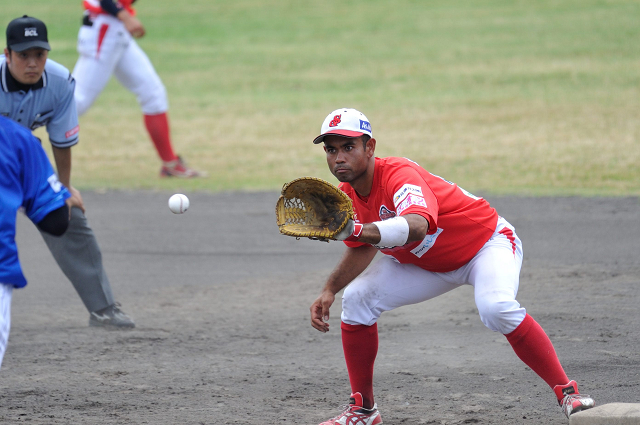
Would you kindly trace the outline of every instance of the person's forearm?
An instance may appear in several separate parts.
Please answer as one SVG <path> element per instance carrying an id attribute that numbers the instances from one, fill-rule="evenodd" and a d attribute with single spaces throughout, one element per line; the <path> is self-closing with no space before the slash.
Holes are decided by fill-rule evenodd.
<path id="1" fill-rule="evenodd" d="M 142 24 L 139 20 L 125 9 L 121 9 L 123 10 L 119 10 L 116 16 L 124 25 L 126 29 L 133 37 L 138 38 L 144 36 L 145 32 L 144 26 Z"/>
<path id="2" fill-rule="evenodd" d="M 120 21 L 125 22 L 129 20 L 133 17 L 126 9 L 120 9 L 115 16 L 120 20 Z"/>
<path id="3" fill-rule="evenodd" d="M 57 148 L 54 146 L 52 146 L 52 150 L 53 154 L 59 181 L 66 187 L 69 188 L 70 186 L 71 166 L 72 162 L 71 152 L 71 148 Z"/>
<path id="4" fill-rule="evenodd" d="M 397 241 L 398 243 L 391 246 L 400 246 L 409 243 L 423 240 L 428 232 L 429 226 L 427 219 L 420 215 L 416 214 L 409 214 L 392 219 L 391 221 L 377 222 L 379 224 L 369 223 L 365 223 L 362 228 L 357 237 L 347 238 L 347 240 L 356 240 L 359 242 L 375 245 L 379 245 L 382 239 L 381 225 L 401 226 L 399 230 L 387 227 L 387 240 L 389 235 L 393 236 L 398 235 L 395 239 L 402 237 L 402 241 Z M 359 231 L 354 228 L 354 235 Z M 396 225 L 394 220 L 398 220 Z"/>
<path id="5" fill-rule="evenodd" d="M 335 295 L 352 281 L 366 269 L 373 259 L 377 251 L 373 246 L 367 245 L 355 248 L 348 248 L 340 261 L 329 277 L 325 285 L 324 290 L 328 290 Z"/>

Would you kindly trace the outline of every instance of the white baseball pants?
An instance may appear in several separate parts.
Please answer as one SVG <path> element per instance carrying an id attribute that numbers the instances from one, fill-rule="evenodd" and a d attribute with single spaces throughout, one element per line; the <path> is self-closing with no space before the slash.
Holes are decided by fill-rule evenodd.
<path id="1" fill-rule="evenodd" d="M 491 330 L 505 334 L 512 332 L 524 319 L 526 312 L 516 300 L 519 283 L 519 277 L 523 256 L 522 245 L 513 228 L 506 220 L 500 217 L 495 232 L 473 259 L 459 269 L 444 273 L 430 272 L 411 264 L 401 264 L 391 257 L 386 255 L 374 263 L 351 283 L 344 291 L 342 301 L 342 321 L 351 325 L 365 325 L 370 326 L 376 323 L 382 313 L 406 305 L 414 304 L 434 298 L 456 288 L 466 284 L 474 287 L 475 302 L 482 322 Z"/>
<path id="2" fill-rule="evenodd" d="M 1 366 L 8 341 L 10 328 L 11 304 L 13 288 L 13 285 L 5 284 L 0 283 L 0 368 Z"/>
<path id="3" fill-rule="evenodd" d="M 78 114 L 82 115 L 87 111 L 108 83 L 111 75 L 115 75 L 119 82 L 135 95 L 144 115 L 154 115 L 166 112 L 168 108 L 168 102 L 165 88 L 148 57 L 132 37 L 121 21 L 110 15 L 98 15 L 91 26 L 84 25 L 79 29 L 77 50 L 80 55 L 72 74 L 76 81 L 75 98 Z"/>

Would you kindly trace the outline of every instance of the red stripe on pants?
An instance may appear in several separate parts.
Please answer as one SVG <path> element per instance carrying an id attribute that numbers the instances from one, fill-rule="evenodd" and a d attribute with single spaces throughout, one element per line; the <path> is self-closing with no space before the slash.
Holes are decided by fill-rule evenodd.
<path id="1" fill-rule="evenodd" d="M 516 249 L 515 238 L 513 232 L 510 228 L 506 227 L 503 228 L 503 229 L 498 232 L 499 233 L 505 235 L 511 243 L 512 245 L 512 249 L 515 256 Z"/>
<path id="2" fill-rule="evenodd" d="M 108 29 L 109 25 L 107 24 L 103 24 L 100 28 L 99 32 L 98 43 L 97 47 L 96 58 L 98 58 L 104 38 Z"/>

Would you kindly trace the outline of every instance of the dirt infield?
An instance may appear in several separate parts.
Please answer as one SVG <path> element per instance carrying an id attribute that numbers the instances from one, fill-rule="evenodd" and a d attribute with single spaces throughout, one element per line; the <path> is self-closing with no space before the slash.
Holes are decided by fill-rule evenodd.
<path id="1" fill-rule="evenodd" d="M 191 209 L 183 215 L 172 215 L 166 206 L 169 193 L 155 192 L 84 193 L 88 219 L 98 238 L 116 297 L 138 324 L 131 332 L 88 328 L 88 315 L 70 284 L 57 267 L 35 228 L 20 216 L 18 244 L 29 286 L 14 293 L 10 341 L 0 375 L 0 423 L 68 424 L 316 424 L 334 414 L 350 393 L 338 330 L 340 302 L 332 310 L 333 331 L 323 335 L 309 326 L 308 308 L 343 249 L 341 244 L 286 238 L 278 234 L 274 218 L 275 193 L 191 194 Z M 523 242 L 525 255 L 518 300 L 549 334 L 569 376 L 600 403 L 637 402 L 640 391 L 640 201 L 636 198 L 528 198 L 486 197 L 514 225 Z M 480 324 L 470 288 L 464 287 L 431 301 L 387 313 L 379 320 L 380 346 L 375 375 L 376 399 L 386 424 L 567 424 L 547 385 L 518 360 L 503 337 Z"/>

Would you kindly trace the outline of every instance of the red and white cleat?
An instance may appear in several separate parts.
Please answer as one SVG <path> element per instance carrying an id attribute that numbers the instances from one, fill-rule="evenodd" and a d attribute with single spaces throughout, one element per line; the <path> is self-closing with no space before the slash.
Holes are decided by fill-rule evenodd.
<path id="1" fill-rule="evenodd" d="M 348 406 L 344 406 L 343 412 L 334 418 L 321 423 L 320 425 L 377 425 L 383 423 L 375 403 L 372 409 L 367 409 L 363 408 L 363 402 L 362 395 L 357 392 L 351 395 Z"/>
<path id="2" fill-rule="evenodd" d="M 579 394 L 577 383 L 572 380 L 568 384 L 555 386 L 553 390 L 564 413 L 569 418 L 571 414 L 594 407 L 596 402 L 590 396 Z"/>
<path id="3" fill-rule="evenodd" d="M 205 174 L 189 168 L 179 155 L 175 161 L 164 162 L 160 172 L 161 177 L 169 177 L 188 178 L 205 177 Z"/>

